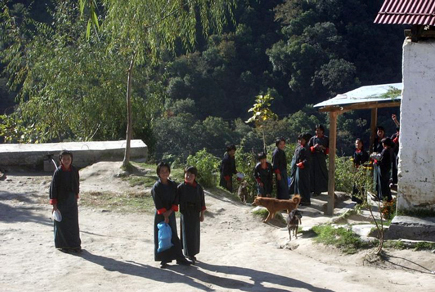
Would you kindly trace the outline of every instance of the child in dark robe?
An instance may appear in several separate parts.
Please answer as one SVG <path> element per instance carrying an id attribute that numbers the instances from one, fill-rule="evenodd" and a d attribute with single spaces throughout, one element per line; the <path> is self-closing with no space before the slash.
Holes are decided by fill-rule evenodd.
<path id="1" fill-rule="evenodd" d="M 392 166 L 394 158 L 394 153 L 392 148 L 393 144 L 390 138 L 385 138 L 381 140 L 383 147 L 384 147 L 380 155 L 379 159 L 375 159 L 374 163 L 376 170 L 376 181 L 377 199 L 386 199 L 389 203 L 392 199 L 391 191 L 389 185 L 390 177 L 390 173 Z"/>
<path id="2" fill-rule="evenodd" d="M 371 151 L 373 153 L 381 153 L 383 149 L 382 142 L 381 142 L 385 137 L 385 131 L 384 127 L 380 126 L 378 126 L 377 129 L 376 136 L 373 143 Z"/>
<path id="3" fill-rule="evenodd" d="M 310 176 L 311 190 L 314 196 L 318 196 L 322 192 L 328 191 L 328 171 L 326 163 L 326 159 L 329 152 L 329 140 L 328 136 L 324 135 L 325 128 L 321 125 L 316 125 L 315 131 L 316 135 L 311 138 L 308 143 L 308 147 L 310 148 L 311 154 Z"/>
<path id="4" fill-rule="evenodd" d="M 285 139 L 281 137 L 276 139 L 276 148 L 273 153 L 272 158 L 272 168 L 276 176 L 277 193 L 276 198 L 279 199 L 289 199 L 288 177 L 287 172 L 287 164 L 286 155 L 284 151 L 286 144 Z"/>
<path id="5" fill-rule="evenodd" d="M 187 167 L 185 170 L 185 181 L 178 186 L 178 190 L 180 211 L 180 231 L 183 250 L 186 257 L 194 264 L 196 263 L 196 256 L 200 251 L 200 222 L 204 222 L 204 214 L 206 209 L 203 188 L 196 182 L 197 170 L 195 167 Z"/>
<path id="6" fill-rule="evenodd" d="M 369 161 L 369 154 L 364 150 L 364 146 L 363 141 L 359 138 L 357 138 L 355 142 L 355 151 L 353 155 L 353 164 L 356 171 L 361 165 L 363 165 Z M 352 200 L 359 204 L 363 202 L 360 197 L 361 197 L 364 192 L 364 188 L 361 188 L 363 189 L 357 187 L 356 183 L 354 183 L 352 196 Z"/>
<path id="7" fill-rule="evenodd" d="M 177 184 L 173 181 L 169 179 L 170 171 L 170 167 L 168 163 L 160 162 L 157 167 L 157 174 L 159 179 L 152 188 L 151 192 L 154 202 L 156 210 L 154 221 L 154 255 L 155 261 L 160 261 L 160 268 L 166 268 L 171 261 L 176 260 L 177 264 L 186 265 L 190 265 L 190 262 L 186 260 L 182 253 L 181 244 L 177 234 L 175 212 L 178 211 L 178 203 Z M 171 248 L 157 253 L 158 247 L 158 229 L 157 224 L 163 221 L 170 226 L 172 233 L 171 243 L 174 245 Z"/>
<path id="8" fill-rule="evenodd" d="M 236 166 L 235 158 L 236 146 L 234 145 L 229 145 L 228 147 L 227 145 L 227 150 L 222 160 L 220 170 L 220 186 L 221 186 L 231 192 L 233 191 L 232 180 L 232 175 L 237 173 Z"/>
<path id="9" fill-rule="evenodd" d="M 257 191 L 258 189 L 257 195 L 263 197 L 270 197 L 273 189 L 273 174 L 272 165 L 268 162 L 266 157 L 266 153 L 260 152 L 257 157 L 259 161 L 256 165 L 254 171 L 254 176 L 257 182 Z"/>
<path id="10" fill-rule="evenodd" d="M 73 155 L 71 152 L 64 150 L 59 154 L 60 166 L 55 170 L 50 187 L 50 203 L 53 207 L 52 212 L 60 212 L 62 218 L 60 222 L 54 220 L 54 233 L 55 247 L 63 252 L 67 252 L 71 251 L 76 252 L 81 252 L 81 241 L 79 232 L 78 213 L 78 206 L 77 201 L 79 197 L 79 171 L 72 165 Z"/>
<path id="11" fill-rule="evenodd" d="M 291 178 L 290 193 L 294 194 L 298 194 L 301 196 L 301 200 L 300 205 L 304 205 L 307 206 L 311 205 L 310 194 L 310 181 L 309 158 L 310 152 L 307 148 L 306 145 L 309 139 L 309 134 L 302 134 L 298 136 L 298 142 L 299 144 L 295 151 L 292 161 L 291 168 Z"/>

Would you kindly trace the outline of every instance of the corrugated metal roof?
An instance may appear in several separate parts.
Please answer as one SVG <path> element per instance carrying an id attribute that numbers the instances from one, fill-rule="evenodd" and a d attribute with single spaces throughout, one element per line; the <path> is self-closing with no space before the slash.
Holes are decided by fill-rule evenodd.
<path id="1" fill-rule="evenodd" d="M 374 22 L 380 24 L 398 24 L 421 25 L 428 25 L 435 26 L 435 0 L 385 0 Z"/>
<path id="2" fill-rule="evenodd" d="M 396 101 L 401 100 L 401 95 L 394 97 L 392 97 L 386 94 L 391 90 L 403 90 L 403 83 L 391 83 L 393 84 L 388 84 L 367 86 L 363 86 L 343 94 L 339 94 L 335 97 L 317 104 L 313 107 L 339 106 L 349 104 L 368 102 Z"/>

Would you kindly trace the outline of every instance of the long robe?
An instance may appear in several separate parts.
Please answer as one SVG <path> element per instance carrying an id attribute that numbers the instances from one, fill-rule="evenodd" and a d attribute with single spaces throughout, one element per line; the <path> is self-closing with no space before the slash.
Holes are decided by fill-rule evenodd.
<path id="1" fill-rule="evenodd" d="M 376 162 L 375 167 L 376 190 L 379 199 L 386 199 L 390 202 L 392 200 L 391 191 L 389 185 L 390 177 L 390 173 L 392 166 L 394 158 L 394 153 L 392 148 L 388 147 L 383 149 L 381 153 L 380 159 Z"/>
<path id="2" fill-rule="evenodd" d="M 231 192 L 233 191 L 232 182 L 232 175 L 237 173 L 236 168 L 236 166 L 235 157 L 232 157 L 226 152 L 221 162 L 220 173 L 220 186 L 224 187 L 225 188 Z"/>
<path id="3" fill-rule="evenodd" d="M 260 161 L 255 167 L 254 172 L 254 176 L 257 182 L 258 191 L 258 195 L 262 196 L 266 196 L 267 195 L 271 196 L 273 188 L 273 174 L 272 165 L 268 162 L 266 162 L 266 168 L 262 168 Z M 263 183 L 263 187 L 260 186 L 260 183 Z"/>
<path id="4" fill-rule="evenodd" d="M 177 184 L 169 179 L 167 184 L 163 184 L 160 180 L 155 183 L 151 191 L 156 210 L 154 220 L 154 255 L 155 261 L 170 262 L 175 260 L 184 258 L 182 254 L 180 239 L 178 237 L 176 223 L 175 211 L 178 211 L 178 203 Z M 172 231 L 172 236 L 171 241 L 173 245 L 170 249 L 157 253 L 158 245 L 158 231 L 157 224 L 164 221 L 163 213 L 170 209 L 174 210 L 169 217 L 169 225 Z"/>
<path id="5" fill-rule="evenodd" d="M 276 148 L 273 153 L 272 158 L 272 168 L 275 173 L 276 174 L 280 174 L 281 176 L 281 180 L 276 179 L 277 191 L 276 199 L 289 199 L 288 177 L 287 172 L 287 164 L 286 155 L 284 151 L 278 148 Z"/>
<path id="6" fill-rule="evenodd" d="M 310 149 L 311 153 L 310 176 L 311 192 L 314 192 L 314 194 L 319 194 L 328 190 L 328 171 L 326 163 L 327 154 L 329 153 L 329 138 L 324 135 L 322 137 L 314 136 L 309 140 L 308 145 Z M 317 144 L 324 146 L 325 150 L 321 151 L 313 147 Z"/>
<path id="7" fill-rule="evenodd" d="M 180 230 L 182 246 L 185 257 L 193 257 L 200 252 L 200 212 L 205 210 L 206 208 L 203 188 L 195 182 L 191 184 L 184 182 L 178 186 L 178 190 L 180 210 Z"/>
<path id="8" fill-rule="evenodd" d="M 77 202 L 79 191 L 79 171 L 72 165 L 68 170 L 61 166 L 55 170 L 50 187 L 50 204 L 56 204 L 62 216 L 62 221 L 60 222 L 54 220 L 54 239 L 56 248 L 74 249 L 81 248 L 81 243 L 78 219 L 78 207 Z"/>
<path id="9" fill-rule="evenodd" d="M 291 177 L 290 194 L 300 194 L 303 203 L 310 203 L 310 178 L 309 151 L 306 147 L 299 145 L 295 150 L 291 165 Z M 303 164 L 299 167 L 296 165 L 301 163 Z"/>

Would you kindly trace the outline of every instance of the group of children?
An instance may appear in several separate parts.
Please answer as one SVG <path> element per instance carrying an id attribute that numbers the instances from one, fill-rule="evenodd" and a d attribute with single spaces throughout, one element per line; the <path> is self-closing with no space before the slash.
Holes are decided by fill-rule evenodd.
<path id="1" fill-rule="evenodd" d="M 204 213 L 206 209 L 203 189 L 196 181 L 197 171 L 196 167 L 187 167 L 185 171 L 184 182 L 178 185 L 168 178 L 171 170 L 169 164 L 162 162 L 157 165 L 157 174 L 159 179 L 154 185 L 151 192 L 156 209 L 154 221 L 154 247 L 155 260 L 160 262 L 160 268 L 166 268 L 168 264 L 174 260 L 181 265 L 190 265 L 196 263 L 196 256 L 200 250 L 200 222 L 204 222 Z M 74 155 L 68 151 L 62 151 L 59 156 L 60 166 L 55 170 L 50 187 L 50 203 L 53 207 L 52 212 L 60 212 L 61 219 L 54 220 L 54 235 L 55 247 L 64 252 L 81 252 L 81 241 L 79 231 L 77 198 L 79 198 L 79 171 L 72 164 Z M 172 233 L 171 243 L 172 247 L 158 253 L 158 231 L 157 224 L 161 222 L 165 222 L 170 226 Z M 175 212 L 180 210 L 180 239 L 177 234 Z"/>

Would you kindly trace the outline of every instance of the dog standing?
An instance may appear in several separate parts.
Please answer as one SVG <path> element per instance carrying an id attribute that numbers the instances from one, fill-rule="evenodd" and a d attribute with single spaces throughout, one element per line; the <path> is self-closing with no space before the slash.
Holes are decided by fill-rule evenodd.
<path id="1" fill-rule="evenodd" d="M 242 203 L 246 203 L 248 196 L 247 183 L 248 182 L 245 181 L 241 182 L 239 187 L 238 190 L 238 195 Z"/>
<path id="2" fill-rule="evenodd" d="M 293 236 L 297 239 L 298 228 L 301 223 L 302 214 L 299 210 L 295 209 L 288 214 L 287 220 L 286 218 L 287 223 L 287 227 L 289 234 L 289 241 L 291 241 L 291 238 L 293 232 Z"/>
<path id="3" fill-rule="evenodd" d="M 263 222 L 267 222 L 272 218 L 274 218 L 275 214 L 280 211 L 285 210 L 289 213 L 293 210 L 297 209 L 299 204 L 301 201 L 301 196 L 297 194 L 290 199 L 288 200 L 281 200 L 273 198 L 263 197 L 259 197 L 257 196 L 252 204 L 252 205 L 257 206 L 261 206 L 265 207 L 268 211 L 269 213 L 267 217 Z"/>

